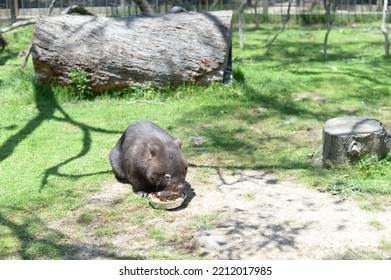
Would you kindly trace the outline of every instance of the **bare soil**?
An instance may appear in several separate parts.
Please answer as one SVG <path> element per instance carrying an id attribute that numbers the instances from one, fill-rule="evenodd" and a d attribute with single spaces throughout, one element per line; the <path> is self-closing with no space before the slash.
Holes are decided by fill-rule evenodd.
<path id="1" fill-rule="evenodd" d="M 93 259 L 124 258 L 147 259 L 168 256 L 172 258 L 240 259 L 265 259 L 269 260 L 308 259 L 357 259 L 376 258 L 391 259 L 391 252 L 381 247 L 382 243 L 391 241 L 391 209 L 389 201 L 383 204 L 384 208 L 370 211 L 362 209 L 363 202 L 349 198 L 344 201 L 341 197 L 311 189 L 292 181 L 281 181 L 261 170 L 241 171 L 223 171 L 211 169 L 207 175 L 204 170 L 194 168 L 189 170 L 187 196 L 186 204 L 173 211 L 165 211 L 153 209 L 134 194 L 129 185 L 111 182 L 104 185 L 102 191 L 90 197 L 85 206 L 69 214 L 66 219 L 49 222 L 49 228 L 60 231 L 67 236 L 66 244 L 71 245 L 73 249 L 64 257 L 71 259 Z M 90 215 L 91 221 L 81 221 L 86 214 Z"/>

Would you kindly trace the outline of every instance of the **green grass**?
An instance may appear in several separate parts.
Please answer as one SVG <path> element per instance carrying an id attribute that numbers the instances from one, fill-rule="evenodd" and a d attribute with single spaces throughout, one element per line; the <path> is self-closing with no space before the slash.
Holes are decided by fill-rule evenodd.
<path id="1" fill-rule="evenodd" d="M 209 87 L 190 86 L 156 90 L 148 86 L 103 95 L 92 99 L 80 100 L 68 96 L 68 90 L 57 87 L 35 86 L 31 60 L 23 71 L 19 68 L 23 60 L 16 55 L 27 47 L 32 33 L 30 28 L 4 34 L 10 44 L 0 55 L 0 241 L 0 259 L 58 259 L 75 250 L 77 246 L 63 245 L 66 237 L 47 228 L 46 223 L 66 216 L 83 206 L 86 195 L 100 190 L 104 183 L 114 181 L 107 155 L 126 127 L 135 120 L 146 119 L 154 121 L 174 135 L 184 139 L 183 149 L 192 167 L 199 169 L 197 180 L 202 181 L 214 168 L 231 169 L 264 169 L 281 178 L 295 178 L 314 188 L 345 196 L 371 194 L 375 196 L 391 196 L 391 156 L 381 161 L 366 158 L 354 166 L 338 167 L 326 169 L 320 165 L 321 130 L 325 121 L 336 116 L 355 115 L 379 119 L 391 130 L 391 91 L 389 75 L 389 59 L 383 56 L 383 36 L 378 29 L 368 30 L 369 24 L 354 28 L 340 27 L 331 30 L 329 42 L 329 56 L 326 60 L 322 54 L 324 27 L 305 27 L 289 26 L 277 39 L 269 54 L 265 55 L 264 47 L 278 29 L 278 25 L 262 25 L 262 29 L 246 31 L 245 49 L 240 49 L 236 32 L 234 33 L 233 50 L 234 86 L 213 85 Z M 143 225 L 146 219 L 165 215 L 156 210 L 150 217 L 145 217 L 135 209 L 145 206 L 142 201 L 131 199 L 128 204 L 134 205 L 134 216 L 128 219 L 131 225 Z M 212 227 L 216 216 L 197 220 L 193 226 L 200 230 Z M 186 140 L 191 136 L 200 136 L 208 140 L 203 146 L 195 146 Z M 87 213 L 78 220 L 80 224 L 94 223 L 93 213 Z M 111 228 L 98 230 L 96 234 L 105 236 L 113 234 Z M 152 104 L 128 102 L 146 99 L 160 102 Z M 152 233 L 152 237 L 159 240 L 160 232 Z"/>
<path id="2" fill-rule="evenodd" d="M 370 225 L 379 230 L 384 229 L 384 225 L 380 222 L 376 220 L 373 220 L 369 222 L 369 226 Z"/>

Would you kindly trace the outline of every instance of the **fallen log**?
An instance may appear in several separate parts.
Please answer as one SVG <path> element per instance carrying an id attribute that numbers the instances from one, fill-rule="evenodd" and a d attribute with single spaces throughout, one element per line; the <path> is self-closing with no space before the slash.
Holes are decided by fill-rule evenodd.
<path id="1" fill-rule="evenodd" d="M 358 117 L 337 117 L 327 121 L 323 129 L 323 166 L 329 166 L 335 164 L 346 164 L 354 162 L 366 155 L 375 155 L 380 159 L 385 158 L 390 150 L 390 143 L 391 139 L 380 121 L 374 119 Z"/>
<path id="2" fill-rule="evenodd" d="M 172 13 L 154 16 L 135 16 L 121 19 L 91 16 L 75 16 L 65 15 L 44 17 L 37 21 L 33 40 L 32 55 L 36 78 L 39 83 L 48 83 L 55 82 L 62 85 L 68 85 L 72 84 L 69 74 L 77 68 L 83 69 L 89 75 L 91 91 L 97 92 L 128 87 L 134 84 L 148 84 L 159 87 L 169 85 L 174 86 L 189 83 L 208 84 L 213 81 L 223 81 L 225 71 L 227 66 L 231 42 L 232 14 L 231 10 L 205 13 Z"/>

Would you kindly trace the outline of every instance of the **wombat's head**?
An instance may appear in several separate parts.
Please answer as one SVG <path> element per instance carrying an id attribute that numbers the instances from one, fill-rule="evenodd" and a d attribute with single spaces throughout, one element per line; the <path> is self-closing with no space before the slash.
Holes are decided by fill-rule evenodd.
<path id="1" fill-rule="evenodd" d="M 178 138 L 168 144 L 163 145 L 159 144 L 150 144 L 149 147 L 151 159 L 148 169 L 148 180 L 152 185 L 156 186 L 156 190 L 164 190 L 176 192 L 182 191 L 185 185 L 185 180 L 188 168 L 188 164 L 181 150 L 181 140 Z"/>

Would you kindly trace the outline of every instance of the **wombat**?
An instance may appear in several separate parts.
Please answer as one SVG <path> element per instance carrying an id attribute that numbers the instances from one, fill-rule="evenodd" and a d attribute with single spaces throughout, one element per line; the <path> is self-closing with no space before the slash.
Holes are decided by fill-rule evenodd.
<path id="1" fill-rule="evenodd" d="M 152 122 L 144 120 L 140 120 L 133 123 L 127 128 L 110 153 L 110 161 L 114 174 L 118 181 L 132 184 L 134 192 L 154 192 L 164 190 L 178 192 L 182 191 L 184 187 L 188 164 L 181 150 L 181 140 L 178 138 L 174 138 L 164 130 Z"/>

